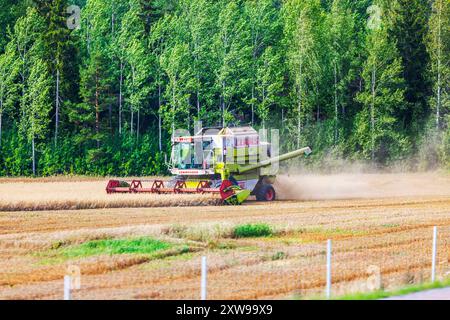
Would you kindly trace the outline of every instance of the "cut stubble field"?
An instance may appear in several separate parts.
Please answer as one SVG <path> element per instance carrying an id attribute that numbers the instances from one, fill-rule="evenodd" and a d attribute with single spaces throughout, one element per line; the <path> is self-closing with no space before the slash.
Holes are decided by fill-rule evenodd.
<path id="1" fill-rule="evenodd" d="M 280 176 L 277 187 L 283 200 L 268 204 L 251 201 L 240 207 L 211 206 L 208 196 L 178 196 L 134 195 L 108 196 L 104 194 L 105 180 L 52 181 L 48 179 L 40 181 L 0 180 L 0 299 L 62 299 L 62 277 L 70 270 L 78 268 L 81 274 L 81 288 L 73 292 L 73 299 L 198 299 L 200 295 L 200 258 L 208 256 L 208 299 L 282 299 L 296 297 L 310 297 L 322 294 L 325 283 L 325 241 L 333 239 L 333 294 L 364 290 L 372 266 L 380 268 L 382 287 L 387 289 L 427 280 L 430 264 L 432 226 L 438 226 L 440 231 L 438 272 L 444 276 L 449 271 L 450 253 L 448 240 L 450 235 L 450 176 L 442 173 L 392 175 Z M 243 224 L 264 224 L 272 228 L 272 235 L 264 237 L 235 238 L 232 231 Z M 109 244 L 109 251 L 102 253 L 102 249 Z"/>

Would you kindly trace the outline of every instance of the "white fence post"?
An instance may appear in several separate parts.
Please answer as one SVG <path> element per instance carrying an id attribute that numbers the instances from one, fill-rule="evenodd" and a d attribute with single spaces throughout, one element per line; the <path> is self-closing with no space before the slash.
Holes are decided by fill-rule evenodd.
<path id="1" fill-rule="evenodd" d="M 331 298 L 331 265 L 332 245 L 332 241 L 330 240 L 328 240 L 327 245 L 327 265 L 326 284 L 326 298 L 329 299 Z"/>
<path id="2" fill-rule="evenodd" d="M 207 296 L 207 259 L 205 255 L 203 258 L 202 256 L 201 275 L 201 300 L 206 300 Z"/>
<path id="3" fill-rule="evenodd" d="M 433 239 L 432 258 L 432 264 L 431 277 L 431 281 L 434 282 L 436 281 L 436 264 L 437 246 L 437 229 L 436 225 L 433 229 Z"/>
<path id="4" fill-rule="evenodd" d="M 65 277 L 64 275 L 64 300 L 71 300 L 71 277 L 66 275 Z"/>

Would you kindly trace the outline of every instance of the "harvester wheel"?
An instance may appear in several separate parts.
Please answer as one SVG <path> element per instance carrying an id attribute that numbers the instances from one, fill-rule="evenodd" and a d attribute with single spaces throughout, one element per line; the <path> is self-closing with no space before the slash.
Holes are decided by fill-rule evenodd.
<path id="1" fill-rule="evenodd" d="M 267 184 L 263 184 L 255 193 L 255 195 L 258 201 L 274 201 L 276 198 L 276 194 L 275 190 L 272 185 Z"/>

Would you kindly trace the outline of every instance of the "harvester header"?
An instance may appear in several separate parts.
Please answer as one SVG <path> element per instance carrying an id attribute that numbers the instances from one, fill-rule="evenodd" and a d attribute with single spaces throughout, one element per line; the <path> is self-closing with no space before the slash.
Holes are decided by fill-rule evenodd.
<path id="1" fill-rule="evenodd" d="M 233 128 L 208 128 L 202 129 L 194 136 L 173 136 L 172 141 L 172 148 L 171 157 L 168 168 L 174 177 L 168 181 L 156 180 L 151 182 L 151 187 L 144 188 L 142 180 L 135 180 L 130 183 L 124 181 L 110 180 L 106 189 L 107 193 L 126 193 L 191 194 L 195 193 L 220 195 L 225 204 L 242 204 L 250 195 L 254 195 L 258 201 L 272 201 L 276 199 L 276 193 L 273 186 L 280 162 L 310 154 L 312 150 L 308 147 L 281 155 L 277 154 L 278 150 L 271 144 L 263 140 L 256 130 L 251 127 L 237 127 Z"/>

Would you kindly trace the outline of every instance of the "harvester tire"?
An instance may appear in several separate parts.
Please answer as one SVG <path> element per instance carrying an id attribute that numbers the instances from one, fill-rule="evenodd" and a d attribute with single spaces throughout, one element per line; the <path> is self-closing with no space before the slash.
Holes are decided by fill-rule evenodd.
<path id="1" fill-rule="evenodd" d="M 267 184 L 263 184 L 255 193 L 256 199 L 259 201 L 274 201 L 276 198 L 276 193 L 272 185 Z"/>

